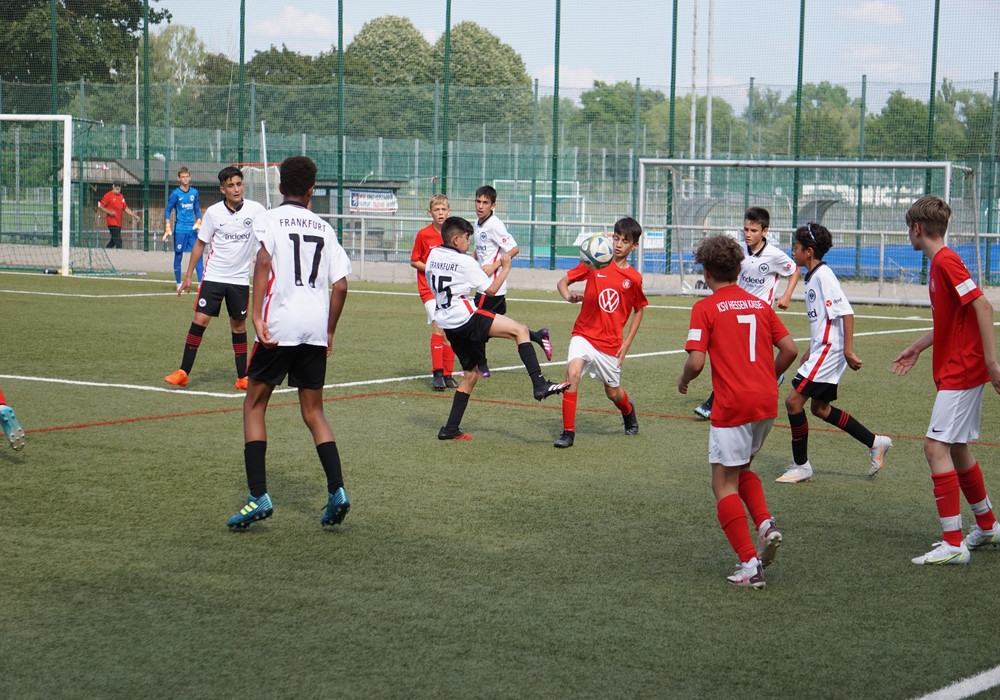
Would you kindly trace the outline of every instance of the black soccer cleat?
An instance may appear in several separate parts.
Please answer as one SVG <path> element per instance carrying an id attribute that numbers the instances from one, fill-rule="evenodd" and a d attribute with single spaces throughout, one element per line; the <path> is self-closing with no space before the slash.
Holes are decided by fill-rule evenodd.
<path id="1" fill-rule="evenodd" d="M 472 436 L 468 434 L 464 433 L 460 430 L 451 431 L 445 425 L 439 430 L 438 437 L 439 440 L 472 440 Z"/>
<path id="2" fill-rule="evenodd" d="M 438 392 L 442 391 L 446 388 L 446 384 L 445 379 L 441 370 L 438 370 L 434 372 L 432 380 L 432 386 L 433 390 Z"/>
<path id="3" fill-rule="evenodd" d="M 638 423 L 637 414 L 634 403 L 630 399 L 631 412 L 623 416 L 624 428 L 625 434 L 630 436 L 637 435 L 639 431 L 639 427 Z"/>
<path id="4" fill-rule="evenodd" d="M 566 390 L 570 384 L 568 382 L 558 383 L 550 383 L 543 379 L 535 385 L 533 392 L 534 397 L 537 401 L 541 401 L 547 397 L 554 394 L 559 394 Z"/>
<path id="5" fill-rule="evenodd" d="M 454 379 L 452 375 L 448 375 L 444 377 L 444 380 L 446 388 L 453 389 L 457 389 L 459 386 L 458 382 Z"/>
<path id="6" fill-rule="evenodd" d="M 568 448 L 573 446 L 574 442 L 575 432 L 568 430 L 564 430 L 562 434 L 553 444 L 554 447 L 559 448 Z"/>

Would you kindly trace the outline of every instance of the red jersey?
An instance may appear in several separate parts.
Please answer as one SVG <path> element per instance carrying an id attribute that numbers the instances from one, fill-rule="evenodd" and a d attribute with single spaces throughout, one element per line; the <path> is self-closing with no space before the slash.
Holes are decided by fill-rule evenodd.
<path id="1" fill-rule="evenodd" d="M 417 233 L 411 254 L 410 260 L 426 264 L 430 250 L 443 244 L 441 232 L 435 229 L 433 225 L 428 225 Z M 422 302 L 426 302 L 434 299 L 434 294 L 427 283 L 425 273 L 418 270 L 416 272 L 418 292 Z"/>
<path id="2" fill-rule="evenodd" d="M 964 390 L 990 382 L 976 313 L 970 302 L 983 295 L 981 291 L 972 279 L 968 270 L 957 253 L 944 246 L 931 260 L 928 288 L 932 309 L 933 327 L 933 377 L 938 390 Z"/>
<path id="3" fill-rule="evenodd" d="M 761 420 L 777 417 L 778 387 L 774 366 L 773 347 L 789 333 L 770 305 L 733 283 L 720 288 L 710 296 L 700 300 L 693 306 L 685 350 L 705 352 L 710 355 L 712 384 L 715 400 L 711 415 L 711 425 L 715 427 L 734 427 Z"/>
<path id="4" fill-rule="evenodd" d="M 592 270 L 581 262 L 566 274 L 571 283 L 586 280 L 586 286 L 580 312 L 571 335 L 585 337 L 597 350 L 610 355 L 616 355 L 622 346 L 623 331 L 631 313 L 647 306 L 648 302 L 642 289 L 642 276 L 629 265 L 621 268 L 614 264 L 600 270 Z"/>
<path id="5" fill-rule="evenodd" d="M 111 226 L 121 226 L 123 213 L 127 206 L 124 196 L 111 190 L 104 195 L 100 202 L 101 206 L 111 211 L 111 213 L 106 215 L 106 225 Z"/>

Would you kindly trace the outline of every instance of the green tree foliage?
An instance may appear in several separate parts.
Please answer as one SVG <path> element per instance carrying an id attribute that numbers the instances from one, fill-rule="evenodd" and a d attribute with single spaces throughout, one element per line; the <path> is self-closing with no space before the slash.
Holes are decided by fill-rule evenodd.
<path id="1" fill-rule="evenodd" d="M 142 27 L 143 0 L 59 0 L 56 4 L 58 81 L 71 82 L 81 79 L 99 82 L 115 82 L 134 76 L 134 60 Z M 0 5 L 0 79 L 7 81 L 42 84 L 52 80 L 50 0 L 7 0 Z M 149 13 L 150 26 L 154 26 L 170 19 L 170 12 L 151 7 Z"/>
<path id="2" fill-rule="evenodd" d="M 345 51 L 345 57 L 349 55 L 354 60 L 371 66 L 371 85 L 383 87 L 403 87 L 432 84 L 434 79 L 430 44 L 408 19 L 387 14 L 365 24 Z"/>
<path id="3" fill-rule="evenodd" d="M 173 88 L 180 92 L 190 83 L 200 82 L 202 76 L 201 69 L 207 55 L 207 50 L 194 28 L 180 25 L 169 25 L 160 32 L 150 35 L 149 45 L 150 81 L 156 83 L 171 80 Z"/>

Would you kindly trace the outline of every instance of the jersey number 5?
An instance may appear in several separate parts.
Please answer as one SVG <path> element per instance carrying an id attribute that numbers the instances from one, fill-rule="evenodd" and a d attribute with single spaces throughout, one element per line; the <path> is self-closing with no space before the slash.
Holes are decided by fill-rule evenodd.
<path id="1" fill-rule="evenodd" d="M 316 245 L 313 255 L 308 283 L 310 287 L 315 287 L 315 283 L 317 278 L 321 257 L 321 253 L 325 244 L 324 240 L 321 236 L 307 235 L 301 237 L 305 243 L 313 243 Z M 300 254 L 302 243 L 299 234 L 294 233 L 290 233 L 289 237 L 293 244 L 294 250 L 294 264 L 295 282 L 296 286 L 303 286 L 302 275 L 302 267 L 300 258 Z"/>
<path id="2" fill-rule="evenodd" d="M 450 308 L 452 300 L 452 294 L 450 284 L 452 280 L 451 276 L 439 276 L 431 274 L 431 286 L 435 293 L 437 308 L 442 309 Z M 442 297 L 445 301 L 442 303 Z"/>

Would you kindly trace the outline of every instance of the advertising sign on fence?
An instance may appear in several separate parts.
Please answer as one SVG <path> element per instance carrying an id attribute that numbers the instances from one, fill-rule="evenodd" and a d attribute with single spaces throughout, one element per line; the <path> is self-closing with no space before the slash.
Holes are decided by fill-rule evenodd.
<path id="1" fill-rule="evenodd" d="M 395 213 L 398 208 L 398 201 L 394 191 L 386 189 L 368 189 L 362 190 L 350 189 L 350 203 L 349 207 L 351 212 L 377 214 Z"/>

